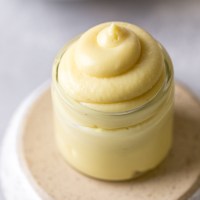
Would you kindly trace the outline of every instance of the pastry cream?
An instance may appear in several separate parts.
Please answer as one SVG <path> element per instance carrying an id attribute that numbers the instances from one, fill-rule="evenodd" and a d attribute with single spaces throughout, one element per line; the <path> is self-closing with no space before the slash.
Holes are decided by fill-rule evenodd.
<path id="1" fill-rule="evenodd" d="M 80 171 L 90 176 L 107 180 L 123 180 L 132 178 L 140 174 L 157 166 L 164 158 L 170 149 L 172 137 L 173 107 L 173 72 L 171 60 L 163 47 L 149 34 L 140 28 L 131 24 L 119 22 L 112 22 L 98 25 L 90 29 L 66 46 L 56 60 L 53 72 L 52 94 L 55 114 L 55 131 L 57 144 L 61 153 L 70 164 Z"/>

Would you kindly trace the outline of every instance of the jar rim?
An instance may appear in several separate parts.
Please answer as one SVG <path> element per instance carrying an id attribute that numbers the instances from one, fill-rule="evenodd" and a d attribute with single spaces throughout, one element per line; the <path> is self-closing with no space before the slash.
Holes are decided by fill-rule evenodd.
<path id="1" fill-rule="evenodd" d="M 158 101 L 168 90 L 169 89 L 173 79 L 173 72 L 172 63 L 170 58 L 168 54 L 164 48 L 160 43 L 159 45 L 163 53 L 164 60 L 165 74 L 165 78 L 162 85 L 159 89 L 148 101 L 141 105 L 137 106 L 132 109 L 127 110 L 125 111 L 111 112 L 107 112 L 94 109 L 83 104 L 75 100 L 65 93 L 63 91 L 62 93 L 63 89 L 60 85 L 58 79 L 58 70 L 60 62 L 61 59 L 64 54 L 70 45 L 75 40 L 73 40 L 60 51 L 56 58 L 54 62 L 53 79 L 53 86 L 51 87 L 55 87 L 57 92 L 59 96 L 63 101 L 65 103 L 69 106 L 74 109 L 75 108 L 79 110 L 79 112 L 82 111 L 90 112 L 91 114 L 95 114 L 107 116 L 118 116 L 131 114 L 139 111 L 139 110 L 147 108 Z"/>

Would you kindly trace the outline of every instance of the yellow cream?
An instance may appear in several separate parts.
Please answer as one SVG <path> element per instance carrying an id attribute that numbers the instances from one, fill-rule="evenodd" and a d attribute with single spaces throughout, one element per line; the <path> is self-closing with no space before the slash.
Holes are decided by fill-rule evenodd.
<path id="1" fill-rule="evenodd" d="M 133 25 L 117 22 L 119 23 L 108 23 L 97 26 L 89 30 L 70 46 L 61 58 L 58 74 L 58 82 L 68 95 L 75 100 L 81 102 L 92 104 L 108 104 L 132 101 L 136 98 L 140 97 L 145 94 L 155 86 L 158 81 L 162 78 L 161 84 L 155 88 L 157 89 L 149 96 L 149 98 L 159 90 L 163 82 L 164 66 L 164 61 L 162 52 L 157 42 L 147 33 L 141 29 Z M 109 109 L 111 109 L 111 105 L 109 105 Z M 147 99 L 143 98 L 144 102 Z"/>
<path id="2" fill-rule="evenodd" d="M 57 144 L 62 155 L 70 164 L 80 171 L 90 176 L 107 180 L 123 180 L 132 178 L 146 171 L 154 168 L 163 160 L 170 148 L 172 137 L 173 107 L 173 72 L 171 60 L 163 47 L 149 34 L 140 28 L 131 24 L 120 22 L 112 22 L 98 25 L 90 29 L 68 45 L 64 49 L 56 60 L 53 73 L 52 95 L 55 113 L 55 131 Z"/>

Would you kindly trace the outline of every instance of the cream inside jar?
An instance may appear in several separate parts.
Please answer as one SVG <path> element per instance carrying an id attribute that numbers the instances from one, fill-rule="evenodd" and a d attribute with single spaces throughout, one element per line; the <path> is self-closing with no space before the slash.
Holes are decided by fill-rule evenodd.
<path id="1" fill-rule="evenodd" d="M 134 177 L 156 167 L 164 158 L 170 149 L 172 138 L 173 110 L 173 99 L 174 91 L 172 63 L 167 53 L 161 45 L 149 34 L 140 28 L 131 24 L 119 22 L 112 22 L 99 25 L 90 29 L 71 43 L 67 45 L 55 61 L 53 73 L 52 95 L 53 99 L 55 118 L 55 133 L 58 148 L 65 159 L 73 166 L 80 171 L 90 176 L 106 180 L 126 180 Z"/>

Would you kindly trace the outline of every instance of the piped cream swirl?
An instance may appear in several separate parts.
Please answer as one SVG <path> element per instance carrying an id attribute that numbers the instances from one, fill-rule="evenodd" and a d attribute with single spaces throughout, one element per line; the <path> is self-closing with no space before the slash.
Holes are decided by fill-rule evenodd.
<path id="1" fill-rule="evenodd" d="M 120 22 L 114 23 L 104 23 L 92 28 L 86 32 L 69 46 L 63 55 L 60 61 L 58 71 L 58 81 L 60 85 L 68 95 L 77 101 L 88 104 L 114 104 L 131 102 L 135 99 L 142 99 L 142 96 L 151 96 L 161 87 L 164 76 L 164 60 L 162 51 L 157 42 L 152 37 L 152 36 L 140 28 L 134 25 Z"/>

